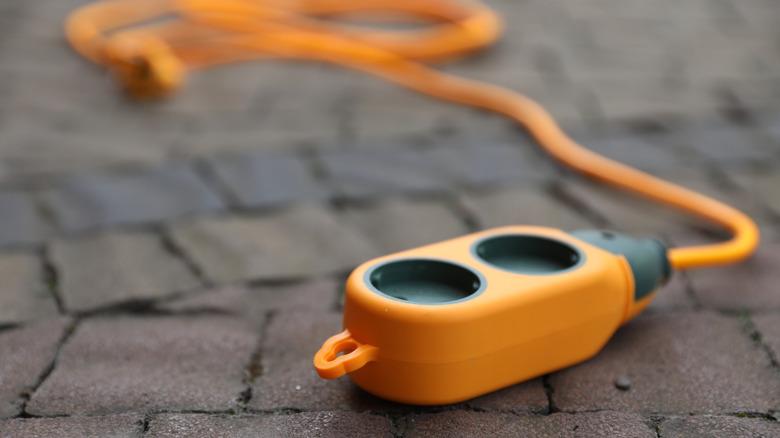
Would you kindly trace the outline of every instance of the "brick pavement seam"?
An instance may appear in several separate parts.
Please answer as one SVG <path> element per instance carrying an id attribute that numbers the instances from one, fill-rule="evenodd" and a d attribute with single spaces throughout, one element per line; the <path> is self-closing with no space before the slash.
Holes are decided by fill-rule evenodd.
<path id="1" fill-rule="evenodd" d="M 737 94 L 731 89 L 727 87 L 723 87 L 715 90 L 714 94 L 717 102 L 716 109 L 725 119 L 737 125 L 744 126 L 752 126 L 755 122 L 755 117 L 753 112 Z"/>
<path id="2" fill-rule="evenodd" d="M 466 205 L 463 201 L 462 198 L 453 194 L 445 194 L 443 197 L 443 201 L 445 208 L 458 218 L 464 225 L 469 232 L 475 232 L 485 228 L 477 213 Z"/>
<path id="3" fill-rule="evenodd" d="M 404 438 L 409 428 L 409 416 L 405 414 L 387 413 L 385 416 L 390 423 L 390 430 L 394 438 Z"/>
<path id="4" fill-rule="evenodd" d="M 606 227 L 615 226 L 608 219 L 588 204 L 578 199 L 572 194 L 565 189 L 565 184 L 570 183 L 571 179 L 564 176 L 550 184 L 544 192 L 565 207 L 577 212 L 586 219 L 594 224 L 598 227 Z M 586 226 L 589 224 L 585 223 L 582 225 Z"/>
<path id="5" fill-rule="evenodd" d="M 149 430 L 151 422 L 153 418 L 153 415 L 149 413 L 145 413 L 143 417 L 141 423 L 141 436 L 146 436 Z"/>
<path id="6" fill-rule="evenodd" d="M 241 204 L 238 196 L 220 176 L 211 163 L 204 157 L 200 157 L 192 160 L 191 166 L 196 175 L 201 178 L 205 185 L 213 191 L 226 207 L 227 210 L 239 208 Z"/>
<path id="7" fill-rule="evenodd" d="M 397 411 L 383 411 L 371 410 L 361 411 L 367 414 L 388 418 L 395 418 L 399 423 L 399 428 L 403 430 L 404 424 L 412 415 L 429 414 L 438 414 L 453 411 L 462 411 L 480 413 L 491 413 L 512 415 L 518 417 L 531 417 L 542 418 L 550 415 L 537 412 L 507 410 L 501 409 L 481 409 L 459 404 L 458 405 L 438 407 L 424 407 L 416 406 L 409 410 Z M 302 413 L 342 412 L 356 412 L 349 410 L 317 409 L 307 409 L 284 407 L 265 409 L 255 409 L 249 408 L 242 411 L 237 411 L 233 409 L 221 410 L 184 409 L 177 410 L 159 409 L 146 411 L 143 415 L 151 417 L 168 414 L 177 415 L 197 414 L 230 416 L 251 415 L 288 415 Z M 698 412 L 682 412 L 673 414 L 645 413 L 642 418 L 651 425 L 660 425 L 666 421 L 677 418 L 717 417 L 746 418 L 758 419 L 773 422 L 780 422 L 777 416 L 773 413 L 751 412 L 726 412 L 720 413 Z M 12 418 L 42 418 L 93 417 L 102 417 L 107 414 L 101 413 L 68 414 L 34 415 L 25 413 Z M 635 412 L 610 409 L 594 409 L 590 410 L 576 410 L 572 411 L 564 410 L 556 412 L 562 414 L 579 415 L 604 412 L 625 413 L 635 413 Z M 123 413 L 111 414 L 116 415 Z"/>
<path id="8" fill-rule="evenodd" d="M 654 416 L 650 416 L 644 417 L 645 423 L 655 434 L 657 438 L 662 438 L 661 429 L 661 425 L 667 418 L 660 416 Z"/>
<path id="9" fill-rule="evenodd" d="M 754 323 L 750 312 L 745 311 L 739 316 L 743 325 L 743 328 L 750 337 L 751 341 L 763 351 L 767 356 L 773 369 L 777 372 L 780 378 L 780 362 L 771 349 L 764 341 L 763 335 Z"/>
<path id="10" fill-rule="evenodd" d="M 314 181 L 323 184 L 328 195 L 324 201 L 332 204 L 346 201 L 349 197 L 342 193 L 335 181 L 334 175 L 329 171 L 327 166 L 320 151 L 315 148 L 308 148 L 300 153 L 299 157 L 307 168 Z"/>
<path id="11" fill-rule="evenodd" d="M 170 227 L 164 226 L 157 227 L 156 232 L 162 249 L 172 257 L 185 265 L 185 266 L 195 278 L 201 287 L 213 287 L 214 283 L 207 275 L 205 270 L 197 263 L 195 259 L 188 254 L 183 247 L 178 244 L 171 234 Z"/>
<path id="12" fill-rule="evenodd" d="M 542 382 L 544 390 L 548 403 L 547 415 L 555 413 L 560 411 L 560 410 L 555 403 L 554 398 L 554 388 L 550 379 L 551 373 L 546 375 L 542 376 Z"/>
<path id="13" fill-rule="evenodd" d="M 14 418 L 28 418 L 33 416 L 26 412 L 27 405 L 33 396 L 37 391 L 54 371 L 59 360 L 60 355 L 64 346 L 76 331 L 81 321 L 77 317 L 69 322 L 59 340 L 51 361 L 43 370 L 34 384 L 21 397 L 20 413 Z"/>
<path id="14" fill-rule="evenodd" d="M 242 383 L 245 385 L 245 389 L 239 394 L 237 399 L 239 412 L 245 413 L 249 411 L 249 404 L 254 396 L 253 391 L 253 385 L 258 377 L 262 376 L 264 370 L 262 361 L 264 345 L 267 338 L 268 329 L 278 313 L 276 310 L 272 309 L 265 312 L 263 316 L 264 319 L 260 329 L 260 335 L 254 350 L 251 354 L 248 362 L 245 368 L 245 376 Z"/>
<path id="15" fill-rule="evenodd" d="M 58 313 L 63 314 L 67 313 L 59 287 L 59 272 L 54 262 L 51 257 L 49 245 L 45 245 L 39 250 L 39 255 L 41 263 L 42 277 L 44 286 L 52 297 L 57 307 Z"/>

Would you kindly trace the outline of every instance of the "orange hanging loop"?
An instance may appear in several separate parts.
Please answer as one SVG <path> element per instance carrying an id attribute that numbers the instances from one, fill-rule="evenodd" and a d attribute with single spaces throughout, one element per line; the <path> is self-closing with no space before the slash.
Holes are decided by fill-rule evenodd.
<path id="1" fill-rule="evenodd" d="M 361 343 L 355 340 L 347 329 L 340 333 L 329 338 L 315 355 L 313 360 L 315 368 L 320 377 L 328 379 L 334 379 L 359 369 L 368 363 L 377 359 L 379 350 L 376 347 Z"/>

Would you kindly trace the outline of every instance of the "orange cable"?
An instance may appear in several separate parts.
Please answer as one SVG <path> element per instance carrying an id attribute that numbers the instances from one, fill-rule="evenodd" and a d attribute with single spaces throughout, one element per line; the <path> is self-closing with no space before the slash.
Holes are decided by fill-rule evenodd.
<path id="1" fill-rule="evenodd" d="M 324 61 L 363 71 L 437 98 L 502 114 L 521 124 L 549 154 L 566 165 L 595 179 L 684 211 L 724 227 L 733 233 L 731 240 L 707 245 L 669 249 L 670 264 L 677 269 L 682 269 L 734 263 L 754 253 L 759 240 L 759 229 L 747 215 L 721 202 L 596 154 L 570 139 L 539 104 L 513 91 L 440 72 L 427 66 L 423 62 L 452 58 L 489 46 L 499 37 L 501 21 L 493 11 L 476 1 L 422 0 L 107 0 L 87 5 L 73 12 L 66 22 L 67 36 L 74 49 L 87 58 L 111 69 L 128 92 L 139 98 L 166 96 L 182 85 L 187 69 L 268 57 Z M 421 20 L 430 24 L 419 29 L 400 31 L 375 29 L 335 22 L 333 18 L 353 16 L 372 18 L 388 17 Z"/>

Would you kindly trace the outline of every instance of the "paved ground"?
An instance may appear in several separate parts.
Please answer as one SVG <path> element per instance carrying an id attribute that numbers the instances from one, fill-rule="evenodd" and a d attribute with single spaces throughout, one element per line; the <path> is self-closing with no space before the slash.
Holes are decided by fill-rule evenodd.
<path id="1" fill-rule="evenodd" d="M 676 244 L 718 238 L 718 231 L 670 212 L 588 184 L 552 164 L 511 124 L 491 116 L 429 100 L 357 74 L 317 65 L 262 63 L 230 67 L 191 76 L 187 89 L 167 103 L 138 105 L 120 98 L 108 76 L 70 54 L 60 37 L 60 21 L 78 0 L 0 1 L 0 348 L 0 436 L 167 436 L 171 435 L 358 436 L 780 436 L 780 238 L 780 4 L 773 0 L 677 0 L 649 1 L 557 0 L 493 1 L 509 20 L 506 38 L 493 50 L 445 68 L 526 91 L 552 110 L 575 137 L 598 151 L 730 201 L 760 221 L 765 238 L 757 257 L 738 267 L 678 274 L 648 312 L 621 330 L 598 357 L 586 363 L 455 406 L 432 408 L 405 407 L 375 399 L 344 381 L 318 381 L 310 365 L 312 352 L 340 326 L 340 285 L 350 268 L 372 256 L 494 225 L 517 223 L 553 225 L 568 229 L 603 226 L 661 236 Z M 618 377 L 631 385 L 626 391 L 615 388 Z"/>

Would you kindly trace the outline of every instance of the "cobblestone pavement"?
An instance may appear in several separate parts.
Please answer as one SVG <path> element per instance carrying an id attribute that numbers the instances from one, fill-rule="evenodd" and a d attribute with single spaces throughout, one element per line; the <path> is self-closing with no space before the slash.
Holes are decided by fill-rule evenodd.
<path id="1" fill-rule="evenodd" d="M 309 362 L 320 342 L 340 328 L 340 288 L 348 270 L 369 257 L 487 227 L 518 222 L 572 228 L 607 227 L 660 236 L 675 244 L 721 238 L 720 232 L 686 217 L 591 184 L 551 163 L 515 126 L 493 116 L 431 100 L 356 73 L 321 65 L 263 62 L 227 67 L 192 75 L 186 89 L 168 102 L 141 105 L 123 100 L 108 76 L 72 55 L 62 40 L 60 22 L 78 0 L 0 1 L 0 327 L 0 436 L 603 436 L 780 436 L 780 169 L 780 4 L 774 0 L 516 0 L 492 1 L 509 23 L 504 40 L 494 49 L 442 68 L 525 91 L 549 108 L 573 136 L 599 152 L 729 201 L 747 211 L 760 222 L 765 239 L 756 257 L 740 266 L 678 274 L 647 312 L 623 328 L 597 357 L 580 365 L 453 406 L 424 408 L 397 405 L 366 395 L 346 381 L 320 381 Z M 629 379 L 629 390 L 616 389 L 616 378 Z"/>

